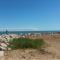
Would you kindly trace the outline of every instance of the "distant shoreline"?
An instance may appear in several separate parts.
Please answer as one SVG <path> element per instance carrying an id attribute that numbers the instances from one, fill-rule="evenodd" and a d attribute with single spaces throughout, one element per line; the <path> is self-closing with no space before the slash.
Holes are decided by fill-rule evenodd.
<path id="1" fill-rule="evenodd" d="M 34 33 L 59 33 L 60 35 L 60 31 L 11 31 L 7 30 L 7 33 L 10 34 L 23 34 Z M 0 31 L 0 36 L 2 34 L 6 34 L 6 31 Z"/>

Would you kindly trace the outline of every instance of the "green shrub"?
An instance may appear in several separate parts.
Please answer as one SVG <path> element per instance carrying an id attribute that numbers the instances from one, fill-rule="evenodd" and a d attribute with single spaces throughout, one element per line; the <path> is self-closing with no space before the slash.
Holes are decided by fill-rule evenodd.
<path id="1" fill-rule="evenodd" d="M 10 43 L 9 47 L 13 49 L 17 49 L 22 48 L 22 49 L 27 48 L 32 48 L 37 49 L 35 48 L 40 48 L 45 44 L 44 40 L 40 39 L 35 39 L 35 40 L 27 38 L 15 38 L 8 43 Z"/>

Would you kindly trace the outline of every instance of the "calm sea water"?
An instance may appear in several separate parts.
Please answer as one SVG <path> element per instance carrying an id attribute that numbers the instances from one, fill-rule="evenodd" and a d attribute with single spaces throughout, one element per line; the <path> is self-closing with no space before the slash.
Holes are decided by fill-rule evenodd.
<path id="1" fill-rule="evenodd" d="M 8 33 L 9 34 L 24 34 L 33 33 L 31 34 L 36 33 L 49 33 L 53 32 L 54 33 L 59 32 L 60 34 L 60 31 L 6 31 L 8 32 L 4 31 L 0 31 L 0 35 Z"/>

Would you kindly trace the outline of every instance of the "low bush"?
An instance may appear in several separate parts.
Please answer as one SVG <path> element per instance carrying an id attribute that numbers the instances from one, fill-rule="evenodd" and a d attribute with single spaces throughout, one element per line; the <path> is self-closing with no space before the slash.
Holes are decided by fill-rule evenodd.
<path id="1" fill-rule="evenodd" d="M 27 38 L 14 38 L 13 40 L 9 41 L 10 45 L 7 47 L 10 47 L 12 49 L 20 49 L 21 48 L 22 49 L 29 48 L 38 49 L 36 48 L 41 48 L 45 43 L 43 39 L 35 39 L 35 40 Z"/>

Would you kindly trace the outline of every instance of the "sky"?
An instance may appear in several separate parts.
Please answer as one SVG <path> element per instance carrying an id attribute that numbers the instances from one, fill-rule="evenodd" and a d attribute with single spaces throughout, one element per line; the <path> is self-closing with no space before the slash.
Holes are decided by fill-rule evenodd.
<path id="1" fill-rule="evenodd" d="M 40 30 L 38 31 L 43 30 L 60 30 L 60 0 L 0 0 L 0 30 L 8 29 L 9 30 Z"/>

